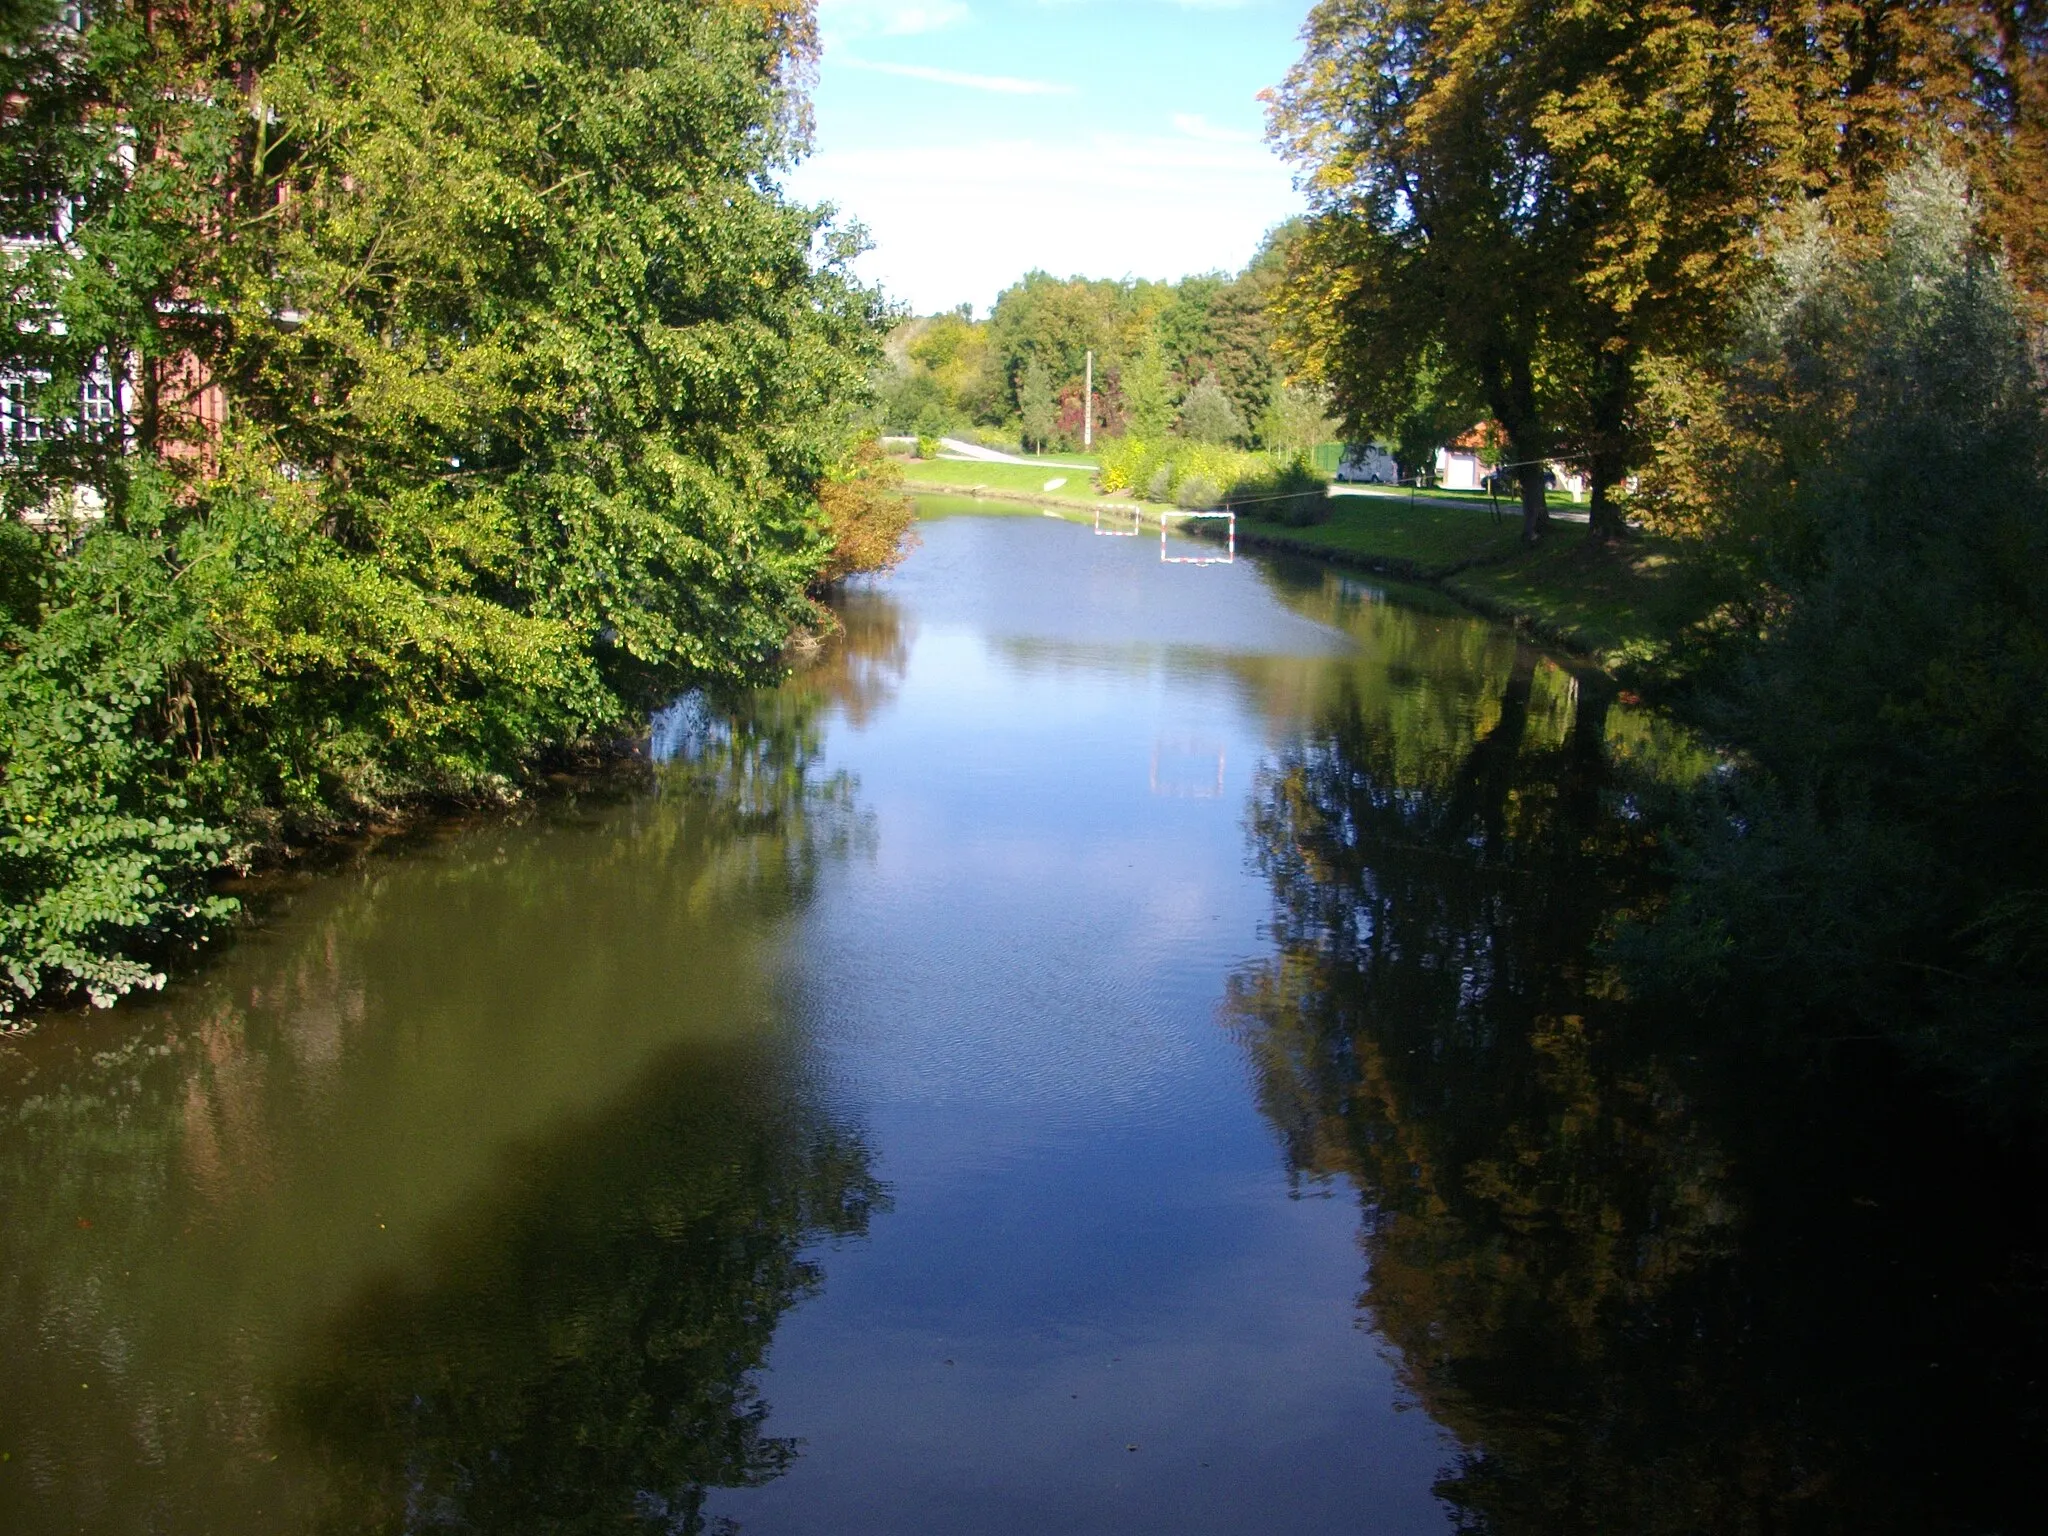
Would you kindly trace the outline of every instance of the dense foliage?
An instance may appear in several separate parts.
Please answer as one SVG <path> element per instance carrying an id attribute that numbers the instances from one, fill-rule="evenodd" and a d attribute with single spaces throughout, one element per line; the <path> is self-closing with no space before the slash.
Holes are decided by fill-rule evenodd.
<path id="1" fill-rule="evenodd" d="M 1326 381 L 1358 427 L 1399 438 L 1417 417 L 1492 415 L 1520 468 L 1527 535 L 1543 531 L 1543 461 L 1569 456 L 1591 474 L 1596 529 L 1621 531 L 1610 493 L 1647 450 L 1643 390 L 1659 359 L 1702 356 L 1751 274 L 1757 233 L 1786 204 L 1821 197 L 1859 234 L 1881 230 L 1883 177 L 1936 141 L 1967 157 L 2016 251 L 2038 250 L 2048 69 L 2037 7 L 1943 4 L 1733 7 L 1709 3 L 1546 5 L 1461 0 L 1324 0 L 1309 16 L 1305 54 L 1273 102 L 1273 135 L 1301 169 L 1313 212 L 1285 293 L 1282 333 L 1303 370 Z"/>
<path id="2" fill-rule="evenodd" d="M 1742 768 L 1690 838 L 1675 908 L 1644 954 L 1645 980 L 1721 986 L 1885 1026 L 2012 1105 L 2048 1106 L 2048 901 L 2041 892 L 2048 837 L 2039 791 L 2048 763 L 2040 699 L 2048 683 L 2048 605 L 2038 577 L 2048 560 L 2048 390 L 2011 277 L 1978 241 L 1961 176 L 1928 163 L 1891 179 L 1889 237 L 1874 255 L 1849 260 L 1836 233 L 1816 219 L 1779 247 L 1735 352 L 1684 392 L 1689 427 L 1667 444 L 1662 516 L 1726 569 L 1734 600 L 1709 648 L 1703 713 L 1743 754 Z"/>
<path id="3" fill-rule="evenodd" d="M 773 181 L 804 141 L 801 81 L 815 48 L 809 11 L 738 0 L 518 3 L 345 0 L 317 7 L 94 7 L 86 30 L 27 29 L 4 56 L 15 110 L 0 131 L 0 191 L 17 225 L 40 209 L 53 235 L 16 246 L 4 304 L 18 414 L 0 484 L 6 507 L 51 529 L 42 546 L 7 543 L 0 902 L 7 909 L 0 1011 L 81 988 L 104 1000 L 148 978 L 222 915 L 204 880 L 233 840 L 276 839 L 427 796 L 503 794 L 539 755 L 624 730 L 652 703 L 691 683 L 756 676 L 815 614 L 807 588 L 892 557 L 903 517 L 853 439 L 852 413 L 879 352 L 879 300 L 847 276 L 848 241 Z"/>
<path id="4" fill-rule="evenodd" d="M 933 435 L 980 425 L 1036 447 L 1079 448 L 1082 440 L 1086 356 L 1095 353 L 1095 436 L 1182 437 L 1211 444 L 1297 451 L 1332 437 L 1320 391 L 1290 379 L 1276 352 L 1272 305 L 1297 228 L 1290 223 L 1272 232 L 1243 272 L 1200 274 L 1172 283 L 1059 279 L 1035 270 L 1001 293 L 987 319 L 977 322 L 969 309 L 905 321 L 891 337 L 889 365 L 880 374 L 878 424 L 893 432 Z"/>
<path id="5" fill-rule="evenodd" d="M 1131 435 L 1104 444 L 1097 483 L 1104 492 L 1128 491 L 1136 498 L 1193 509 L 1227 508 L 1261 520 L 1303 525 L 1323 520 L 1328 514 L 1328 479 L 1303 454 L 1247 452 L 1178 437 L 1147 439 Z"/>
<path id="6" fill-rule="evenodd" d="M 2045 764 L 2037 717 L 2048 631 L 2036 580 L 2048 543 L 2048 396 L 2040 373 L 2042 150 L 2048 128 L 2048 36 L 2037 8 L 1966 5 L 1799 7 L 1475 5 L 1465 0 L 1327 0 L 1310 14 L 1303 58 L 1273 101 L 1273 136 L 1304 172 L 1312 211 L 1277 299 L 1281 350 L 1330 389 L 1352 425 L 1420 444 L 1481 413 L 1493 417 L 1522 476 L 1526 534 L 1542 533 L 1541 461 L 1564 456 L 1592 470 L 1595 531 L 1623 536 L 1616 485 L 1639 471 L 1632 515 L 1673 539 L 1663 556 L 1716 605 L 1651 678 L 1734 751 L 1729 772 L 1690 806 L 1670 910 L 1631 938 L 1636 986 L 1755 1000 L 1820 1030 L 1908 1040 L 2008 1106 L 2047 1107 L 2048 914 L 2038 878 L 2048 840 L 2032 790 Z"/>

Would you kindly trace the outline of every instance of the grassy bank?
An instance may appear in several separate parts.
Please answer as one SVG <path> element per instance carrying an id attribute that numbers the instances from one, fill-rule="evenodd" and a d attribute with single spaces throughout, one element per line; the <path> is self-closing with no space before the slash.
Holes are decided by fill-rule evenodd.
<path id="1" fill-rule="evenodd" d="M 1091 506 L 1105 502 L 1129 504 L 1129 497 L 1107 498 L 1096 491 L 1090 471 L 1053 465 L 1025 464 L 937 459 L 903 461 L 904 490 L 921 494 L 971 494 L 977 489 L 988 495 L 1022 495 L 1045 497 Z"/>
<path id="2" fill-rule="evenodd" d="M 1554 523 L 1544 542 L 1533 550 L 1522 545 L 1518 515 L 1495 516 L 1484 504 L 1387 497 L 1337 497 L 1328 522 L 1305 528 L 1276 528 L 1240 518 L 1237 536 L 1242 547 L 1277 549 L 1312 555 L 1432 585 L 1481 613 L 1523 626 L 1542 638 L 1611 665 L 1658 656 L 1699 615 L 1703 601 L 1664 541 L 1638 535 L 1613 548 L 1590 539 L 1584 524 Z"/>

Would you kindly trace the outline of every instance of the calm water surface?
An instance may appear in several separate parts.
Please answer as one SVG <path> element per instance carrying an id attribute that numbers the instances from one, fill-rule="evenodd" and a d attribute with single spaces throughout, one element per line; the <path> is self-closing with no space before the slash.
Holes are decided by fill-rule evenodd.
<path id="1" fill-rule="evenodd" d="M 651 784 L 445 835 L 306 883 L 205 973 L 154 1004 L 43 1030 L 0 1050 L 0 1530 L 118 1532 L 741 1530 L 749 1533 L 2035 1530 L 2042 1459 L 2040 1199 L 1999 1190 L 1966 1132 L 1853 1056 L 1819 1069 L 1627 1009 L 1592 954 L 1614 915 L 1648 898 L 1648 799 L 1709 764 L 1676 733 L 1494 625 L 1307 566 L 1162 566 L 1156 545 L 1040 518 L 935 517 L 902 571 L 843 600 L 846 637 L 784 687 L 729 712 L 686 702 L 658 721 Z"/>

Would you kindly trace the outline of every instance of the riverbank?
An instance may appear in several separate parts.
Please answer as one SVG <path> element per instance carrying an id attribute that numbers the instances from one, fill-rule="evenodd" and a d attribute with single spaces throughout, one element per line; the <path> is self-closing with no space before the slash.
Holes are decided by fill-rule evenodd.
<path id="1" fill-rule="evenodd" d="M 1441 501 L 1347 498 L 1335 502 L 1328 522 L 1306 528 L 1279 528 L 1240 517 L 1237 527 L 1239 547 L 1304 554 L 1431 586 L 1479 613 L 1525 630 L 1546 642 L 1586 656 L 1609 670 L 1655 663 L 1702 614 L 1705 602 L 1668 541 L 1638 532 L 1617 545 L 1593 539 L 1584 524 L 1553 522 L 1542 544 L 1530 549 L 1521 540 L 1519 517 Z"/>
<path id="2" fill-rule="evenodd" d="M 1100 505 L 1135 505 L 1128 493 L 1105 495 L 1094 489 L 1093 471 L 1068 464 L 1011 463 L 957 459 L 904 461 L 903 489 L 914 494 L 950 495 L 1025 502 L 1045 506 L 1070 506 L 1091 510 Z"/>
<path id="3" fill-rule="evenodd" d="M 1435 588 L 1475 611 L 1614 670 L 1653 665 L 1702 614 L 1704 602 L 1667 541 L 1638 533 L 1615 547 L 1590 539 L 1585 524 L 1554 522 L 1546 541 L 1532 550 L 1521 542 L 1519 516 L 1495 513 L 1485 504 L 1440 499 L 1348 496 L 1333 499 L 1327 522 L 1302 528 L 1282 527 L 1239 515 L 1238 547 L 1299 554 Z M 1164 508 L 1118 496 L 1100 495 L 1079 476 L 1046 473 L 1035 466 L 920 461 L 907 468 L 903 489 L 915 494 L 959 497 L 1091 516 L 1106 506 L 1137 512 L 1154 526 Z"/>

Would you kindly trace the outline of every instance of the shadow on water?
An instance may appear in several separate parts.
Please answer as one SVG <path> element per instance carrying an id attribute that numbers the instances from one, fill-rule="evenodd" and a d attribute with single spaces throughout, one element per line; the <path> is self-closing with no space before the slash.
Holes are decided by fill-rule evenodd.
<path id="1" fill-rule="evenodd" d="M 1477 1532 L 2019 1531 L 2038 1527 L 2047 1372 L 2041 1196 L 2010 1186 L 2000 1148 L 1853 1043 L 1824 1062 L 1763 1055 L 1675 1016 L 1650 1017 L 1624 1000 L 1598 960 L 1604 925 L 1642 897 L 1651 851 L 1617 756 L 1611 696 L 1583 677 L 1562 719 L 1544 703 L 1542 671 L 1523 647 L 1488 670 L 1490 699 L 1462 750 L 1413 751 L 1450 704 L 1347 689 L 1260 776 L 1247 815 L 1253 860 L 1271 886 L 1276 953 L 1235 976 L 1226 1007 L 1295 1177 L 1350 1184 L 1362 1202 L 1366 1320 L 1391 1346 L 1406 1389 L 1461 1445 L 1437 1486 L 1460 1528 Z"/>
<path id="2" fill-rule="evenodd" d="M 0 1529 L 8 1532 L 698 1529 L 705 1490 L 773 1478 L 793 1456 L 752 1383 L 781 1317 L 822 1280 L 814 1245 L 858 1235 L 883 1202 L 862 1132 L 830 1103 L 803 1035 L 776 1006 L 780 951 L 823 869 L 871 840 L 852 779 L 819 767 L 820 712 L 849 700 L 876 707 L 902 670 L 902 642 L 886 614 L 871 614 L 770 708 L 680 709 L 646 794 L 557 803 L 316 882 L 206 974 L 151 1008 L 49 1028 L 0 1054 Z"/>
<path id="3" fill-rule="evenodd" d="M 765 1432 L 769 1408 L 752 1386 L 783 1313 L 823 1281 L 808 1245 L 861 1234 L 881 1199 L 861 1138 L 819 1114 L 773 1048 L 740 1043 L 682 1051 L 655 1070 L 631 1099 L 514 1156 L 498 1178 L 503 1197 L 443 1236 L 424 1279 L 390 1278 L 364 1288 L 328 1327 L 290 1395 L 296 1421 L 333 1472 L 325 1528 L 342 1531 L 436 1528 L 494 1531 L 701 1531 L 707 1489 L 756 1486 L 789 1468 L 797 1446 Z"/>

